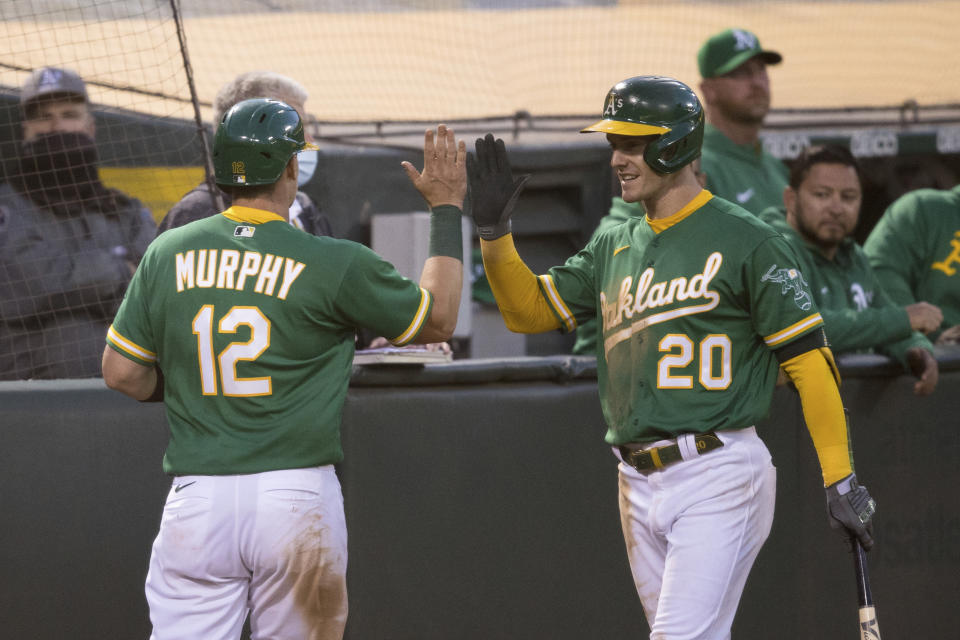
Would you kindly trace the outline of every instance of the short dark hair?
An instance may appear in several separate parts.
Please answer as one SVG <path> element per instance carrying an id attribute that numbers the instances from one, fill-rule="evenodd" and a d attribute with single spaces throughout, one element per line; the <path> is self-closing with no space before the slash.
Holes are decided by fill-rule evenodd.
<path id="1" fill-rule="evenodd" d="M 797 191 L 813 166 L 820 163 L 840 164 L 853 167 L 862 186 L 861 170 L 858 161 L 848 148 L 837 144 L 827 144 L 804 148 L 791 166 L 789 181 L 789 186 Z"/>

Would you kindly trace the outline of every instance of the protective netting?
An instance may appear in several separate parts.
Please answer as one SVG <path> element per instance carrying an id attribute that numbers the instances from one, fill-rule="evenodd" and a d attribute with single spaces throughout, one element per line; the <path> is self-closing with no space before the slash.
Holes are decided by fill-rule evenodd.
<path id="1" fill-rule="evenodd" d="M 312 110 L 320 120 L 355 121 L 486 117 L 525 109 L 537 116 L 595 112 L 598 93 L 630 74 L 660 73 L 696 84 L 695 52 L 707 35 L 732 25 L 752 29 L 767 47 L 783 52 L 786 62 L 774 71 L 776 108 L 898 105 L 909 98 L 926 105 L 960 101 L 960 89 L 950 80 L 960 47 L 955 36 L 960 26 L 960 3 L 955 1 L 787 2 L 772 0 L 700 2 L 569 0 L 268 0 L 225 3 L 218 0 L 190 0 L 181 4 L 201 102 L 210 102 L 217 88 L 241 70 L 268 68 L 298 79 L 313 94 Z M 178 72 L 179 55 L 172 47 L 169 0 L 84 0 L 77 2 L 7 0 L 3 5 L 4 67 L 23 69 L 56 61 L 73 62 L 85 76 L 182 99 L 189 98 Z M 110 102 L 166 116 L 178 112 L 167 101 L 97 94 Z M 19 74 L 6 72 L 0 82 L 16 87 Z"/>
<path id="2" fill-rule="evenodd" d="M 3 165 L 0 205 L 0 378 L 97 376 L 102 337 L 155 221 L 204 177 L 205 143 L 194 117 L 209 125 L 216 90 L 243 71 L 270 70 L 292 77 L 309 90 L 307 113 L 320 124 L 313 132 L 361 123 L 453 121 L 504 117 L 526 111 L 533 119 L 567 116 L 595 117 L 610 85 L 631 75 L 664 74 L 697 86 L 696 50 L 708 35 L 733 25 L 755 31 L 765 46 L 783 53 L 784 63 L 771 69 L 774 109 L 848 109 L 854 107 L 897 107 L 907 102 L 920 108 L 960 104 L 960 85 L 952 81 L 960 51 L 960 1 L 809 1 L 467 0 L 6 0 L 0 3 L 0 155 Z M 47 66 L 72 70 L 84 79 L 94 122 L 92 148 L 80 130 L 25 140 L 21 89 L 34 70 Z"/>

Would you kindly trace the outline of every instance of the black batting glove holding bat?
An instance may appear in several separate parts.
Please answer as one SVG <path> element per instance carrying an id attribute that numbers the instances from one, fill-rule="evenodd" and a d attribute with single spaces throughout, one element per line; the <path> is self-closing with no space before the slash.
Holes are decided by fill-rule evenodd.
<path id="1" fill-rule="evenodd" d="M 468 177 L 471 193 L 472 214 L 480 237 L 485 240 L 494 240 L 511 232 L 510 218 L 517 199 L 530 175 L 524 175 L 514 179 L 503 141 L 488 133 L 485 137 L 475 140 L 476 154 L 467 156 Z"/>
<path id="2" fill-rule="evenodd" d="M 864 549 L 869 550 L 873 544 L 871 519 L 876 510 L 876 504 L 869 494 L 866 488 L 858 483 L 855 474 L 851 474 L 842 480 L 833 484 L 826 488 L 826 494 L 828 517 L 831 528 L 841 530 L 841 533 L 858 538 Z"/>

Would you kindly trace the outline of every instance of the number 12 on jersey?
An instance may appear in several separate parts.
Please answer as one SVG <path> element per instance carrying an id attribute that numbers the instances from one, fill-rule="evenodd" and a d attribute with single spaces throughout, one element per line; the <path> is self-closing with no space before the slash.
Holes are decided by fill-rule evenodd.
<path id="1" fill-rule="evenodd" d="M 197 337 L 197 351 L 202 391 L 203 395 L 218 395 L 218 379 L 224 396 L 239 397 L 264 396 L 272 394 L 272 380 L 270 376 L 247 378 L 238 377 L 236 367 L 238 362 L 253 362 L 270 346 L 271 322 L 257 306 L 234 306 L 217 322 L 217 331 L 221 334 L 236 334 L 239 326 L 247 326 L 250 330 L 250 339 L 245 342 L 231 342 L 215 357 L 213 343 L 215 310 L 213 305 L 203 305 L 192 320 L 192 331 Z"/>

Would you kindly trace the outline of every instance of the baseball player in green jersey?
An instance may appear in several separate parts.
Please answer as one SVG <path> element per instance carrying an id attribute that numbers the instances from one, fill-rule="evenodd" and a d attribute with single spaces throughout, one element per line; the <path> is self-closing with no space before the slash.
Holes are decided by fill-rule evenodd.
<path id="1" fill-rule="evenodd" d="M 582 131 L 605 133 L 612 149 L 611 165 L 619 178 L 624 202 L 641 202 L 646 212 L 597 235 L 584 249 L 541 276 L 534 275 L 518 256 L 510 230 L 510 214 L 526 178 L 513 178 L 503 142 L 488 135 L 477 142 L 477 159 L 467 159 L 472 201 L 486 272 L 507 327 L 517 332 L 570 331 L 592 316 L 601 321 L 597 364 L 600 400 L 607 427 L 606 438 L 619 462 L 621 522 L 632 572 L 654 639 L 727 639 L 748 572 L 772 525 L 776 470 L 753 425 L 767 414 L 780 365 L 794 381 L 821 465 L 831 525 L 871 546 L 872 499 L 854 476 L 847 429 L 832 356 L 823 336 L 821 315 L 798 274 L 795 254 L 778 233 L 749 213 L 701 188 L 690 164 L 700 153 L 704 117 L 698 97 L 685 85 L 668 77 L 638 76 L 617 83 L 607 95 L 601 120 Z"/>
<path id="2" fill-rule="evenodd" d="M 759 214 L 764 208 L 780 205 L 783 188 L 787 186 L 788 170 L 783 163 L 764 150 L 759 134 L 770 108 L 771 94 L 767 66 L 781 63 L 782 57 L 779 53 L 763 49 L 756 35 L 743 29 L 728 29 L 710 37 L 698 51 L 698 65 L 702 78 L 700 87 L 706 109 L 707 122 L 704 133 L 702 156 L 703 169 L 707 176 L 707 187 L 713 194 L 736 203 L 753 214 Z"/>
<path id="3" fill-rule="evenodd" d="M 864 245 L 864 249 L 884 288 L 896 303 L 906 306 L 924 299 L 939 306 L 943 313 L 942 333 L 933 335 L 938 345 L 960 344 L 960 184 L 949 190 L 920 189 L 903 195 L 889 206 L 869 235 Z"/>
<path id="4" fill-rule="evenodd" d="M 222 213 L 168 231 L 151 243 L 108 333 L 102 372 L 107 385 L 139 400 L 164 399 L 171 435 L 162 468 L 174 477 L 151 556 L 146 588 L 154 639 L 239 638 L 248 609 L 252 638 L 342 638 L 347 612 L 346 579 L 347 547 L 342 495 L 333 465 L 343 459 L 338 429 L 351 369 L 356 327 L 367 326 L 399 345 L 447 340 L 455 327 L 462 279 L 460 212 L 466 191 L 465 148 L 444 125 L 425 134 L 423 173 L 404 162 L 404 170 L 432 208 L 430 250 L 419 285 L 405 278 L 370 249 L 350 241 L 313 236 L 290 225 L 286 217 L 297 190 L 298 153 L 307 147 L 299 114 L 288 104 L 264 98 L 239 102 L 222 116 L 213 145 L 216 181 L 231 194 L 233 205 Z"/>
<path id="5" fill-rule="evenodd" d="M 836 353 L 876 350 L 895 358 L 918 378 L 913 391 L 918 395 L 930 395 L 937 385 L 939 368 L 933 354 L 933 346 L 923 334 L 934 331 L 942 320 L 942 314 L 936 306 L 923 302 L 901 306 L 892 302 L 882 288 L 862 249 L 851 236 L 857 224 L 862 198 L 862 190 L 858 162 L 847 148 L 834 145 L 806 148 L 792 165 L 790 184 L 783 194 L 784 206 L 771 208 L 761 213 L 760 218 L 782 233 L 797 251 L 801 272 L 824 319 L 824 328 L 832 349 Z"/>
<path id="6" fill-rule="evenodd" d="M 609 213 L 601 219 L 591 238 L 605 232 L 611 227 L 622 223 L 631 217 L 636 216 L 643 217 L 645 213 L 642 206 L 638 203 L 627 203 L 620 197 L 613 197 Z M 578 325 L 576 332 L 576 340 L 571 352 L 578 355 L 596 355 L 597 339 L 597 319 L 588 319 Z M 700 169 L 700 158 L 696 158 L 691 164 L 699 184 L 705 187 L 706 183 L 706 176 Z"/>

